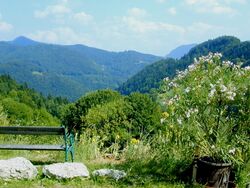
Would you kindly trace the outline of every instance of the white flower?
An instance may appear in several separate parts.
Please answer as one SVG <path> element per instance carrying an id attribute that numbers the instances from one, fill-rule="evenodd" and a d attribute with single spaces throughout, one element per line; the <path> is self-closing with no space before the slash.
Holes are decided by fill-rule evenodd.
<path id="1" fill-rule="evenodd" d="M 225 94 L 227 94 L 227 99 L 232 100 L 234 100 L 234 98 L 236 95 L 236 93 L 231 91 L 229 91 Z"/>
<path id="2" fill-rule="evenodd" d="M 190 91 L 190 87 L 187 87 L 184 91 L 186 92 L 184 93 L 189 93 Z"/>
<path id="3" fill-rule="evenodd" d="M 180 79 L 184 78 L 188 73 L 188 70 L 186 69 L 183 71 L 176 70 L 178 71 L 176 71 L 177 75 L 177 78 Z"/>
<path id="4" fill-rule="evenodd" d="M 188 119 L 191 115 L 191 114 L 190 111 L 186 112 L 186 116 Z"/>
<path id="5" fill-rule="evenodd" d="M 222 53 L 219 53 L 217 52 L 213 54 L 215 58 L 216 57 L 221 58 L 222 57 Z"/>
<path id="6" fill-rule="evenodd" d="M 178 124 L 182 125 L 180 124 L 182 124 L 182 120 L 181 119 L 177 119 Z"/>
<path id="7" fill-rule="evenodd" d="M 195 70 L 196 67 L 195 64 L 192 64 L 188 66 L 188 70 L 191 71 Z"/>
<path id="8" fill-rule="evenodd" d="M 212 144 L 211 149 L 215 149 L 215 146 L 213 145 Z"/>
<path id="9" fill-rule="evenodd" d="M 194 63 L 197 64 L 200 62 L 196 59 L 198 58 L 194 58 Z"/>
<path id="10" fill-rule="evenodd" d="M 171 105 L 174 103 L 174 99 L 172 97 L 168 102 L 168 103 L 166 104 Z"/>
<path id="11" fill-rule="evenodd" d="M 234 65 L 231 61 L 223 61 L 222 63 L 225 65 L 230 67 Z"/>
<path id="12" fill-rule="evenodd" d="M 227 91 L 227 87 L 225 85 L 221 85 L 220 88 L 221 88 L 221 92 L 226 92 Z"/>
<path id="13" fill-rule="evenodd" d="M 236 151 L 236 149 L 234 148 L 232 149 L 230 149 L 228 153 L 234 155 Z"/>
<path id="14" fill-rule="evenodd" d="M 246 66 L 245 68 L 244 66 L 244 69 L 249 71 L 250 70 L 250 66 Z"/>
<path id="15" fill-rule="evenodd" d="M 214 89 L 213 87 L 208 96 L 211 97 L 213 97 L 216 91 L 215 87 Z"/>
<path id="16" fill-rule="evenodd" d="M 170 87 L 177 87 L 177 84 L 175 82 L 171 82 L 167 85 Z"/>
<path id="17" fill-rule="evenodd" d="M 198 113 L 199 111 L 199 110 L 195 108 L 193 111 L 195 112 L 193 113 Z"/>
<path id="18" fill-rule="evenodd" d="M 160 121 L 161 125 L 162 124 L 167 120 L 165 118 L 161 118 Z"/>
<path id="19" fill-rule="evenodd" d="M 169 78 L 167 77 L 163 79 L 166 83 L 167 82 L 169 81 Z"/>

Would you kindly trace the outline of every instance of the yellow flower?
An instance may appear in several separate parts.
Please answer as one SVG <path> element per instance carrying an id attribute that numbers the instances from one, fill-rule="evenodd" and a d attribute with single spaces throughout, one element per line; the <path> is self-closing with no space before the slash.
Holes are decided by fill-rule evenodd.
<path id="1" fill-rule="evenodd" d="M 167 112 L 163 112 L 162 115 L 163 118 L 168 118 L 169 117 L 169 113 Z"/>
<path id="2" fill-rule="evenodd" d="M 138 144 L 139 142 L 140 141 L 134 138 L 132 138 L 131 141 L 132 144 Z"/>
<path id="3" fill-rule="evenodd" d="M 116 135 L 116 139 L 120 139 L 120 135 Z"/>

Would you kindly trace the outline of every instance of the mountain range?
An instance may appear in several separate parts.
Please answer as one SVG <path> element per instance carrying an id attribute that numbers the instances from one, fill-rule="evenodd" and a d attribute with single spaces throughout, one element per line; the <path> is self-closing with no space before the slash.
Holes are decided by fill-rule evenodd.
<path id="1" fill-rule="evenodd" d="M 166 57 L 167 58 L 179 59 L 181 58 L 188 53 L 191 49 L 197 45 L 198 44 L 188 44 L 186 45 L 182 45 L 178 47 L 171 51 L 170 52 Z"/>
<path id="2" fill-rule="evenodd" d="M 29 87 L 33 88 L 38 91 L 46 95 L 60 96 L 65 97 L 71 100 L 75 100 L 86 93 L 96 89 L 111 88 L 116 88 L 122 83 L 142 69 L 147 65 L 149 65 L 156 61 L 162 59 L 162 57 L 142 53 L 134 51 L 112 52 L 78 44 L 74 45 L 62 45 L 48 44 L 35 41 L 22 36 L 10 41 L 4 41 L 0 42 L 0 74 L 8 74 L 20 83 L 27 83 Z"/>
<path id="3" fill-rule="evenodd" d="M 230 60 L 234 62 L 234 63 L 241 62 L 244 64 L 242 66 L 250 66 L 250 42 L 248 41 L 241 42 L 238 38 L 231 36 L 224 36 L 211 40 L 209 40 L 193 47 L 190 51 L 179 60 L 170 58 L 160 60 L 146 67 L 135 75 L 130 78 L 117 89 L 123 94 L 129 94 L 133 92 L 150 93 L 154 89 L 158 89 L 160 86 L 164 78 L 167 77 L 173 78 L 176 74 L 177 70 L 182 70 L 186 69 L 189 65 L 193 63 L 194 58 L 206 55 L 210 52 L 218 52 L 222 53 L 224 60 Z"/>

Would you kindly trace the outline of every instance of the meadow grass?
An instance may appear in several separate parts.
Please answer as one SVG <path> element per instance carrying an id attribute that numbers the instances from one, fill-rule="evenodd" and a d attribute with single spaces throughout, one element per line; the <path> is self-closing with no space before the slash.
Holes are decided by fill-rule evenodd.
<path id="1" fill-rule="evenodd" d="M 0 187 L 16 188 L 17 187 L 53 187 L 57 188 L 62 187 L 101 187 L 105 188 L 122 187 L 160 187 L 179 188 L 186 187 L 186 185 L 182 183 L 165 181 L 162 177 L 156 178 L 155 176 L 148 174 L 142 172 L 149 167 L 145 165 L 140 168 L 138 167 L 146 161 L 145 152 L 147 152 L 147 147 L 142 144 L 135 149 L 131 148 L 120 153 L 118 158 L 116 151 L 112 150 L 114 152 L 106 155 L 105 150 L 101 150 L 100 147 L 102 143 L 98 138 L 90 139 L 86 137 L 76 144 L 75 162 L 82 162 L 89 168 L 90 173 L 94 170 L 104 168 L 110 168 L 127 171 L 127 177 L 117 181 L 110 178 L 100 177 L 93 177 L 92 174 L 89 178 L 85 179 L 78 178 L 70 180 L 58 180 L 45 177 L 42 173 L 42 166 L 48 164 L 62 162 L 64 162 L 64 152 L 56 151 L 27 151 L 5 150 L 0 150 L 0 159 L 7 159 L 15 157 L 24 157 L 30 160 L 37 168 L 39 172 L 38 176 L 32 180 L 10 180 L 8 181 L 0 180 Z M 0 140 L 1 144 L 6 143 L 42 143 L 40 142 L 49 143 L 60 143 L 61 140 L 55 137 L 46 137 L 40 138 L 29 136 L 24 136 L 20 137 L 18 136 L 10 137 L 1 135 Z M 139 156 L 145 159 L 139 160 L 137 164 L 135 160 L 131 161 L 135 156 L 137 160 Z M 133 155 L 129 157 L 128 155 Z"/>
<path id="2" fill-rule="evenodd" d="M 0 180 L 0 187 L 16 188 L 17 187 L 53 187 L 57 188 L 64 187 L 84 187 L 97 188 L 101 187 L 105 188 L 122 187 L 134 187 L 159 188 L 163 187 L 170 188 L 203 187 L 200 185 L 193 185 L 188 181 L 182 180 L 181 175 L 177 173 L 191 161 L 185 160 L 184 159 L 189 157 L 184 148 L 173 148 L 173 146 L 165 144 L 163 147 L 159 139 L 156 143 L 160 144 L 157 148 L 152 141 L 146 140 L 133 144 L 129 143 L 128 146 L 119 152 L 113 149 L 101 149 L 102 141 L 97 139 L 99 137 L 93 138 L 83 137 L 81 142 L 76 142 L 75 162 L 81 162 L 85 164 L 89 170 L 90 174 L 95 170 L 103 168 L 110 168 L 119 170 L 123 170 L 127 173 L 126 177 L 118 181 L 105 177 L 93 177 L 92 175 L 88 178 L 83 179 L 79 178 L 68 180 L 58 180 L 45 177 L 42 173 L 42 169 L 43 165 L 54 163 L 64 162 L 64 152 L 60 151 L 20 151 L 0 150 L 0 159 L 8 159 L 14 157 L 24 157 L 30 160 L 37 168 L 39 172 L 38 176 L 32 180 L 14 180 L 8 181 Z M 10 137 L 6 138 L 0 137 L 1 143 L 6 142 L 24 143 L 26 142 L 35 143 L 34 138 L 25 138 L 17 137 L 10 139 Z M 247 175 L 249 174 L 250 164 L 246 164 L 247 166 L 242 174 L 244 178 L 238 186 L 239 187 L 244 187 L 247 181 L 249 181 Z M 46 143 L 60 143 L 61 140 L 57 138 L 44 137 L 42 141 Z M 107 151 L 111 151 L 114 153 L 107 153 Z M 176 170 L 178 167 L 178 172 Z"/>

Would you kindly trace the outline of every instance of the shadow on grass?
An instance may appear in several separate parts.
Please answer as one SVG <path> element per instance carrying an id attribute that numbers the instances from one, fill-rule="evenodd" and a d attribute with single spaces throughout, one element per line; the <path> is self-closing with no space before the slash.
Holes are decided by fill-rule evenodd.
<path id="1" fill-rule="evenodd" d="M 31 163 L 34 165 L 47 165 L 55 163 L 58 163 L 58 161 L 54 160 L 43 161 L 37 160 L 31 160 Z"/>
<path id="2" fill-rule="evenodd" d="M 192 164 L 189 160 L 184 162 L 180 160 L 131 160 L 118 163 L 112 165 L 112 169 L 123 170 L 127 173 L 127 177 L 126 177 L 118 181 L 123 185 L 141 187 L 150 187 L 153 185 L 172 187 L 181 188 L 201 187 L 201 185 L 193 185 L 191 180 L 192 172 Z"/>

